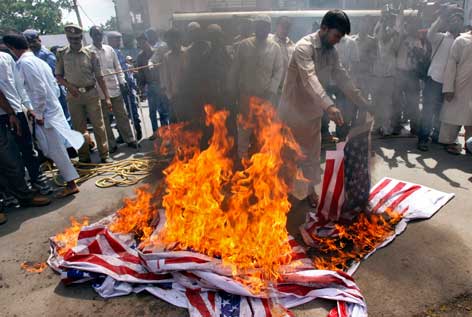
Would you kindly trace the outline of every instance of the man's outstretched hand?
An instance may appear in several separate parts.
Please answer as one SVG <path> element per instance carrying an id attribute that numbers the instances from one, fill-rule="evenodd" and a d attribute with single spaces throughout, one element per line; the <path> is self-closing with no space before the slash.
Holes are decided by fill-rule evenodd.
<path id="1" fill-rule="evenodd" d="M 327 110 L 327 112 L 329 119 L 335 122 L 337 126 L 342 126 L 344 125 L 344 121 L 342 113 L 336 106 L 332 105 Z"/>

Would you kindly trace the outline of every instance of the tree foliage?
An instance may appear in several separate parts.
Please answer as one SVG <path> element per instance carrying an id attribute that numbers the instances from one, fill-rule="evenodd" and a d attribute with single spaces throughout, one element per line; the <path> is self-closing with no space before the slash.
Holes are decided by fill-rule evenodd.
<path id="1" fill-rule="evenodd" d="M 102 29 L 106 31 L 116 31 L 118 28 L 117 20 L 116 17 L 111 17 L 105 22 L 106 23 L 101 25 Z"/>
<path id="2" fill-rule="evenodd" d="M 0 28 L 5 29 L 13 29 L 19 31 L 23 31 L 29 28 L 35 29 L 39 31 L 43 34 L 50 33 L 60 33 L 63 31 L 61 22 L 62 18 L 62 9 L 70 10 L 72 8 L 72 4 L 70 0 L 0 0 Z"/>

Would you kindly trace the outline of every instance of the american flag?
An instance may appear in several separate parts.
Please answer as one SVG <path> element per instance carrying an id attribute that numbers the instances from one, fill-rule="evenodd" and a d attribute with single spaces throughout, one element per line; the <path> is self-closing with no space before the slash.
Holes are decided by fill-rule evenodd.
<path id="1" fill-rule="evenodd" d="M 368 206 L 369 193 L 371 188 L 370 171 L 369 167 L 370 149 L 370 131 L 374 122 L 367 117 L 365 123 L 353 127 L 350 132 L 346 142 L 338 144 L 336 151 L 328 151 L 326 155 L 326 164 L 320 202 L 317 215 L 319 224 L 323 225 L 333 222 L 339 221 L 342 216 L 349 216 L 350 213 L 365 211 Z"/>
<path id="2" fill-rule="evenodd" d="M 81 229 L 77 245 L 62 257 L 57 252 L 57 246 L 51 238 L 51 254 L 48 264 L 60 274 L 64 283 L 68 284 L 92 281 L 94 289 L 104 298 L 108 298 L 146 291 L 176 306 L 187 309 L 191 317 L 249 317 L 294 316 L 288 309 L 301 305 L 319 298 L 323 298 L 340 302 L 334 310 L 344 317 L 352 316 L 357 317 L 367 316 L 365 302 L 359 289 L 352 278 L 344 272 L 316 270 L 307 256 L 304 248 L 291 237 L 289 241 L 293 251 L 291 264 L 283 268 L 279 281 L 268 287 L 267 291 L 260 294 L 254 294 L 243 284 L 232 276 L 230 270 L 222 265 L 221 260 L 189 251 L 159 252 L 152 250 L 138 251 L 133 236 L 112 234 L 106 227 L 105 220 Z"/>
<path id="3" fill-rule="evenodd" d="M 454 195 L 434 190 L 420 185 L 388 178 L 383 179 L 371 189 L 371 177 L 369 169 L 370 145 L 370 131 L 373 123 L 369 120 L 367 123 L 352 128 L 346 142 L 338 144 L 336 151 L 327 151 L 326 156 L 326 164 L 319 208 L 314 212 L 308 213 L 306 222 L 301 228 L 301 232 L 306 245 L 315 246 L 314 237 L 336 235 L 335 224 L 344 219 L 351 219 L 357 213 L 364 211 L 382 213 L 388 210 L 402 214 L 402 221 L 397 225 L 395 235 L 387 239 L 379 248 L 389 243 L 398 235 L 406 229 L 407 222 L 416 219 L 426 219 L 431 217 L 449 201 Z M 357 268 L 359 263 L 355 263 L 350 271 L 352 274 Z"/>
<path id="4" fill-rule="evenodd" d="M 289 241 L 292 248 L 292 263 L 281 269 L 282 274 L 277 282 L 269 286 L 267 291 L 260 294 L 253 294 L 237 279 L 233 278 L 230 269 L 222 265 L 221 260 L 191 251 L 166 251 L 150 249 L 137 250 L 137 243 L 132 235 L 118 235 L 110 232 L 107 227 L 113 215 L 82 229 L 78 237 L 77 245 L 63 256 L 58 255 L 58 247 L 51 237 L 51 252 L 48 264 L 61 275 L 63 282 L 67 284 L 91 281 L 96 292 L 104 298 L 108 298 L 146 291 L 157 297 L 174 305 L 188 310 L 191 317 L 254 317 L 293 316 L 289 309 L 305 304 L 319 298 L 335 301 L 337 306 L 329 313 L 329 317 L 367 317 L 367 306 L 359 288 L 351 277 L 361 263 L 355 263 L 348 272 L 316 270 L 303 247 L 290 236 Z M 391 207 L 403 214 L 403 220 L 397 225 L 395 234 L 385 240 L 378 248 L 390 243 L 395 237 L 406 229 L 407 222 L 414 219 L 430 218 L 454 196 L 419 185 L 384 177 L 370 192 L 368 200 L 373 212 L 382 212 Z M 324 180 L 323 203 L 327 208 L 320 208 L 320 212 L 336 210 L 337 217 L 345 200 L 345 182 L 344 164 L 346 150 L 344 146 L 336 151 L 328 153 L 327 167 Z M 318 214 L 314 213 L 309 215 L 307 222 L 300 230 L 307 245 L 313 245 L 312 235 L 316 234 L 319 227 Z M 162 228 L 166 213 L 161 212 L 155 234 Z M 361 201 L 366 198 L 362 194 Z"/>

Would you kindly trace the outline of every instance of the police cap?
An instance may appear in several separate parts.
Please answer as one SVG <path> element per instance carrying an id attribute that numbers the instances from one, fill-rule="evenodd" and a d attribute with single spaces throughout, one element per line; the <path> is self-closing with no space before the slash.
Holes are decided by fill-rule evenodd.
<path id="1" fill-rule="evenodd" d="M 72 24 L 71 25 L 67 25 L 64 27 L 65 33 L 67 37 L 82 37 L 83 31 L 83 30 L 80 26 Z"/>

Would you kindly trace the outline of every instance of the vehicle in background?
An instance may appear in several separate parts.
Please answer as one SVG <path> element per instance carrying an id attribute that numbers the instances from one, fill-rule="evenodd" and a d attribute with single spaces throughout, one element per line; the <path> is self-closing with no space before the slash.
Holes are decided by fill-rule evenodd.
<path id="1" fill-rule="evenodd" d="M 232 39 L 238 35 L 238 31 L 242 23 L 248 23 L 255 16 L 259 14 L 265 14 L 271 16 L 274 29 L 277 17 L 286 16 L 292 19 L 293 24 L 290 36 L 293 41 L 297 41 L 304 36 L 312 32 L 313 25 L 320 25 L 321 21 L 327 10 L 299 10 L 297 11 L 256 11 L 234 12 L 215 12 L 193 13 L 174 13 L 172 17 L 172 25 L 177 28 L 183 31 L 190 22 L 198 22 L 204 28 L 211 24 L 219 24 L 223 29 L 227 38 L 227 43 L 231 43 Z M 352 25 L 352 33 L 356 33 L 361 21 L 370 20 L 372 29 L 382 14 L 382 10 L 346 10 Z M 418 11 L 414 10 L 405 10 L 405 16 L 416 16 Z"/>

